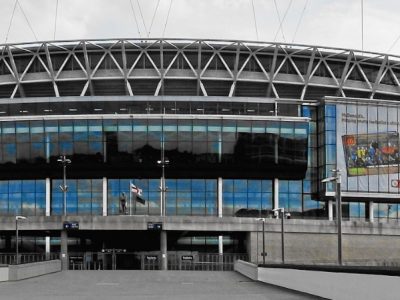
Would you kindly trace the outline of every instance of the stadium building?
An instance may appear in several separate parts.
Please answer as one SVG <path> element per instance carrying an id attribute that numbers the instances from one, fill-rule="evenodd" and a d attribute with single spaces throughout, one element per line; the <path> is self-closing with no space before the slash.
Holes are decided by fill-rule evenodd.
<path id="1" fill-rule="evenodd" d="M 21 253 L 60 253 L 65 268 L 109 269 L 124 268 L 162 268 L 177 269 L 230 267 L 231 262 L 238 257 L 254 262 L 264 259 L 268 262 L 336 263 L 337 244 L 334 182 L 322 183 L 322 179 L 332 176 L 332 169 L 340 169 L 343 228 L 343 259 L 345 263 L 397 263 L 400 259 L 400 231 L 398 227 L 400 195 L 399 144 L 400 57 L 354 50 L 303 45 L 221 40 L 119 39 L 115 40 L 82 40 L 0 45 L 0 250 L 4 257 L 16 251 L 16 221 L 19 228 L 19 248 Z M 26 220 L 16 220 L 15 216 L 25 216 Z M 285 214 L 273 214 L 277 208 Z"/>

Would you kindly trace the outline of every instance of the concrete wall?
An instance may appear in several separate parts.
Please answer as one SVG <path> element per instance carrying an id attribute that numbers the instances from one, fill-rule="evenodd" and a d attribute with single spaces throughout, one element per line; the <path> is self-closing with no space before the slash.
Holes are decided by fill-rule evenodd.
<path id="1" fill-rule="evenodd" d="M 61 260 L 50 260 L 52 261 L 39 262 L 26 264 L 14 265 L 9 265 L 8 270 L 9 270 L 8 281 L 15 281 L 29 278 L 43 275 L 57 272 L 61 271 Z"/>
<path id="2" fill-rule="evenodd" d="M 4 281 L 8 281 L 9 279 L 9 271 L 8 266 L 0 266 L 0 282 Z"/>
<path id="3" fill-rule="evenodd" d="M 139 216 L 141 215 L 132 216 L 124 215 L 121 216 L 30 216 L 28 220 L 19 223 L 19 229 L 23 231 L 58 230 L 63 230 L 63 221 L 70 221 L 79 222 L 79 226 L 80 230 L 147 230 L 147 222 L 162 222 L 164 230 L 183 231 L 198 231 L 233 232 L 252 232 L 261 231 L 262 223 L 255 218 L 223 217 L 222 218 L 211 216 L 169 216 L 165 217 L 155 216 Z M 343 221 L 343 234 L 350 234 L 394 235 L 400 236 L 400 228 L 397 223 L 373 223 L 362 221 Z M 285 232 L 330 233 L 336 233 L 336 222 L 325 220 L 312 220 L 290 219 L 285 221 Z M 0 216 L 0 228 L 4 231 L 15 231 L 15 218 L 8 216 Z M 266 231 L 279 233 L 281 229 L 281 221 L 278 219 L 266 219 L 265 225 Z"/>
<path id="4" fill-rule="evenodd" d="M 400 266 L 400 236 L 375 235 L 371 234 L 347 234 L 342 237 L 343 244 L 342 253 L 344 264 L 355 265 L 377 265 Z M 328 234 L 318 233 L 285 233 L 285 263 L 315 264 L 335 264 L 337 261 L 337 235 L 333 233 Z M 279 263 L 282 261 L 281 250 L 281 237 L 280 233 L 272 232 L 265 233 L 265 251 L 267 252 L 266 263 Z M 261 254 L 263 250 L 262 239 L 262 232 L 252 232 L 248 234 L 247 247 L 251 262 L 256 263 L 262 263 L 263 261 Z"/>
<path id="5" fill-rule="evenodd" d="M 239 260 L 236 260 L 234 264 L 234 269 L 235 271 L 240 273 L 253 280 L 258 280 L 258 269 L 256 265 L 254 264 Z"/>
<path id="6" fill-rule="evenodd" d="M 362 274 L 313 271 L 272 268 L 259 268 L 246 262 L 240 261 L 236 261 L 234 270 L 254 280 L 263 282 L 310 294 L 329 299 L 353 300 L 354 299 L 369 299 L 373 300 L 378 299 L 399 299 L 400 289 L 400 279 L 396 276 L 374 275 Z M 252 275 L 256 272 L 258 275 L 254 278 L 247 275 Z"/>
<path id="7" fill-rule="evenodd" d="M 234 232 L 242 232 L 247 234 L 245 244 L 252 263 L 262 262 L 262 223 L 255 218 L 251 218 L 188 216 L 169 216 L 164 218 L 156 216 L 50 216 L 31 216 L 28 221 L 20 222 L 19 227 L 26 235 L 31 231 L 61 231 L 64 220 L 79 222 L 80 230 L 92 231 L 113 230 L 147 230 L 147 222 L 162 222 L 165 231 L 181 231 L 214 232 L 218 235 Z M 400 266 L 400 227 L 397 222 L 382 223 L 362 221 L 343 221 L 343 263 L 354 264 L 389 265 Z M 337 225 L 335 221 L 321 220 L 308 220 L 290 219 L 285 221 L 285 262 L 313 264 L 320 263 L 337 263 Z M 266 263 L 281 262 L 281 219 L 265 219 L 265 232 L 267 259 Z M 0 227 L 4 232 L 15 233 L 15 219 L 11 217 L 0 217 Z"/>

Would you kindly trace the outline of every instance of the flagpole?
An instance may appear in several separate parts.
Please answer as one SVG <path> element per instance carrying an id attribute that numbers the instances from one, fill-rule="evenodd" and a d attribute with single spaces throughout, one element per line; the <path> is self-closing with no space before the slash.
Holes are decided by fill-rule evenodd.
<path id="1" fill-rule="evenodd" d="M 132 213 L 132 192 L 131 185 L 132 187 L 132 183 L 130 180 L 129 185 L 129 214 L 131 217 Z"/>

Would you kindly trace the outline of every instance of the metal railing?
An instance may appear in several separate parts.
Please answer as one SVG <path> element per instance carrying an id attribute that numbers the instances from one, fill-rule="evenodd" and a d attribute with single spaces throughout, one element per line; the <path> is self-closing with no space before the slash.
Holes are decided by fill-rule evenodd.
<path id="1" fill-rule="evenodd" d="M 119 270 L 123 269 L 128 270 L 134 269 L 149 270 L 160 270 L 161 256 L 160 252 L 133 252 L 113 253 L 91 252 L 83 252 L 79 253 L 69 253 L 69 270 Z M 232 271 L 234 267 L 234 262 L 239 259 L 247 261 L 249 255 L 241 253 L 232 253 L 220 254 L 216 253 L 178 252 L 168 252 L 168 270 L 181 270 L 204 271 Z"/>
<path id="2" fill-rule="evenodd" d="M 189 255 L 181 254 L 168 254 L 168 270 L 182 270 L 205 271 L 232 271 L 234 268 L 234 262 L 239 259 L 246 261 L 248 260 L 248 254 L 234 253 L 221 254 L 215 253 L 198 253 Z"/>
<path id="3" fill-rule="evenodd" d="M 61 258 L 60 257 L 59 253 L 20 253 L 19 256 L 19 263 L 21 264 L 39 262 L 57 259 Z M 0 265 L 13 265 L 17 264 L 17 257 L 15 253 L 0 253 Z"/>

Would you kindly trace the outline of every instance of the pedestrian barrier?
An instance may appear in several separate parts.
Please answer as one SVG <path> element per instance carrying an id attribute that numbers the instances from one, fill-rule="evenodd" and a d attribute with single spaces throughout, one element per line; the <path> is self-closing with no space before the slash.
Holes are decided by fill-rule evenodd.
<path id="1" fill-rule="evenodd" d="M 53 260 L 61 258 L 60 257 L 59 253 L 21 253 L 17 256 L 19 256 L 19 263 L 22 264 L 38 262 Z M 12 265 L 17 264 L 17 257 L 15 253 L 0 253 L 0 265 Z"/>
<path id="2" fill-rule="evenodd" d="M 97 252 L 83 252 L 79 253 L 75 252 L 69 254 L 69 269 L 72 270 L 148 270 L 160 270 L 161 256 L 159 252 L 124 252 L 120 253 L 114 252 L 109 253 Z M 232 271 L 234 268 L 234 263 L 237 259 L 248 261 L 248 255 L 240 253 L 229 253 L 225 254 L 211 253 L 185 252 L 168 252 L 168 270 L 181 270 L 204 271 Z"/>

